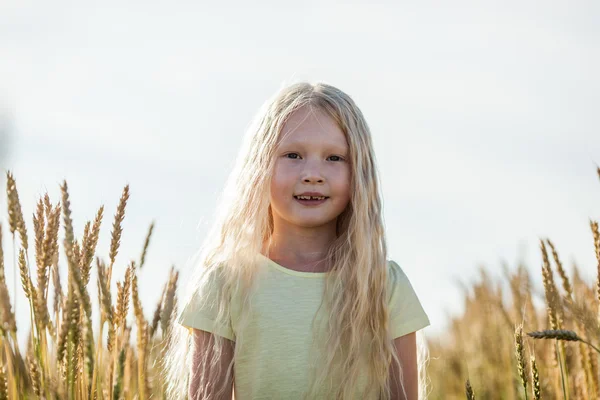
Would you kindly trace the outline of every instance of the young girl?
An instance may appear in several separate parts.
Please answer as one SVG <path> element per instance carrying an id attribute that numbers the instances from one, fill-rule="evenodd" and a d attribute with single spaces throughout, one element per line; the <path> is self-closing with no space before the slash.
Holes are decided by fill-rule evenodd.
<path id="1" fill-rule="evenodd" d="M 282 89 L 263 106 L 247 133 L 240 154 L 220 200 L 216 221 L 203 246 L 183 306 L 170 333 L 170 345 L 166 361 L 169 398 L 218 399 L 311 399 L 418 399 L 418 368 L 415 332 L 429 325 L 429 321 L 407 277 L 396 262 L 388 260 L 377 171 L 370 130 L 360 110 L 347 94 L 328 84 L 296 83 Z"/>

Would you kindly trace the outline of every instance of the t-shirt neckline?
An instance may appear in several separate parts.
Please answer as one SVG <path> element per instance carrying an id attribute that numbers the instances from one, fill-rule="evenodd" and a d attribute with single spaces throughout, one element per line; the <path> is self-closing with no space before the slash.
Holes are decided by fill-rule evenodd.
<path id="1" fill-rule="evenodd" d="M 325 278 L 330 272 L 306 272 L 293 270 L 283 266 L 279 264 L 267 257 L 261 253 L 259 253 L 268 263 L 272 267 L 284 273 L 295 276 L 307 278 Z"/>

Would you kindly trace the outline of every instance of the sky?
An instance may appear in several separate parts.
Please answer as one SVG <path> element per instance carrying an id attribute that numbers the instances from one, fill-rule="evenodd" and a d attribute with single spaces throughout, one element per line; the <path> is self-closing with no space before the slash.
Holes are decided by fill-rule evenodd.
<path id="1" fill-rule="evenodd" d="M 32 242 L 32 215 L 38 198 L 47 192 L 55 204 L 60 198 L 60 183 L 68 181 L 76 236 L 81 237 L 85 221 L 92 220 L 101 204 L 106 207 L 97 254 L 107 260 L 112 222 L 124 185 L 131 185 L 119 253 L 112 277 L 121 280 L 129 260 L 138 260 L 150 222 L 156 223 L 145 266 L 139 271 L 140 293 L 146 316 L 150 319 L 172 264 L 180 271 L 181 283 L 189 276 L 191 258 L 200 246 L 212 220 L 217 198 L 236 157 L 245 130 L 261 105 L 283 85 L 301 80 L 327 82 L 347 92 L 362 110 L 371 129 L 381 180 L 389 257 L 403 267 L 432 323 L 423 332 L 428 336 L 442 335 L 450 316 L 461 313 L 464 297 L 459 284 L 478 281 L 480 265 L 499 278 L 503 262 L 513 271 L 521 260 L 531 270 L 539 296 L 541 289 L 539 238 L 552 239 L 566 265 L 576 262 L 590 283 L 596 270 L 589 218 L 600 219 L 600 184 L 595 170 L 600 161 L 600 3 L 594 1 L 498 2 L 465 1 L 331 2 L 231 2 L 218 5 L 207 2 L 55 2 L 49 3 L 3 0 L 0 4 L 0 127 L 0 166 L 14 174 Z M 0 198 L 0 220 L 3 225 L 6 276 L 13 301 L 13 257 L 4 193 Z M 17 288 L 18 327 L 26 334 L 29 319 L 21 286 Z M 89 291 L 96 293 L 94 267 Z M 65 282 L 66 264 L 60 267 Z"/>

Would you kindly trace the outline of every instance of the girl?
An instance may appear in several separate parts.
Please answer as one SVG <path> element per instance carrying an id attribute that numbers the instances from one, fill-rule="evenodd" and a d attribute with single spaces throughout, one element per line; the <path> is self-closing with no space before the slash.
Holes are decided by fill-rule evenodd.
<path id="1" fill-rule="evenodd" d="M 220 399 L 279 399 L 418 399 L 418 368 L 415 332 L 429 325 L 429 320 L 407 278 L 398 264 L 387 257 L 377 170 L 370 131 L 361 111 L 347 94 L 328 84 L 296 83 L 282 89 L 263 106 L 247 133 L 242 148 L 219 203 L 217 218 L 200 252 L 199 266 L 190 282 L 183 307 L 171 332 L 166 363 L 169 398 Z"/>

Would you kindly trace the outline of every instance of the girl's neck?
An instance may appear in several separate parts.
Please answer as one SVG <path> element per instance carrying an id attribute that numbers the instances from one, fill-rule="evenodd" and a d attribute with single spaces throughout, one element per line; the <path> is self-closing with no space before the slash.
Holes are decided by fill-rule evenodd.
<path id="1" fill-rule="evenodd" d="M 321 272 L 329 270 L 329 263 L 326 259 L 328 248 L 336 237 L 329 234 L 323 234 L 307 235 L 303 234 L 293 235 L 274 233 L 270 242 L 265 242 L 262 253 L 279 264 L 291 269 L 310 272 Z"/>

